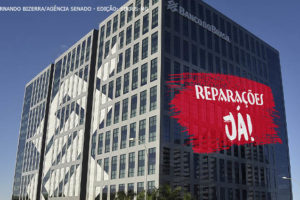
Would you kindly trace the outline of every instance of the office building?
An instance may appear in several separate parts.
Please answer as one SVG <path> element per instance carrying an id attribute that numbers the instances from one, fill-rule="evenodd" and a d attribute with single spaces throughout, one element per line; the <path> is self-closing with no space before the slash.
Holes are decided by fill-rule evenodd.
<path id="1" fill-rule="evenodd" d="M 50 65 L 29 82 L 26 84 L 25 89 L 23 108 L 21 119 L 20 131 L 18 147 L 16 164 L 13 188 L 13 195 L 12 199 L 17 199 L 21 198 L 36 199 L 39 175 L 41 170 L 40 165 L 43 160 L 42 152 L 43 150 L 43 141 L 47 126 L 48 112 L 48 104 L 51 87 L 53 66 Z"/>
<path id="2" fill-rule="evenodd" d="M 291 184 L 289 180 L 282 179 L 283 176 L 290 177 L 289 153 L 279 55 L 278 51 L 201 0 L 182 1 L 152 0 L 131 0 L 124 4 L 125 10 L 120 10 L 113 13 L 99 25 L 99 31 L 94 30 L 90 32 L 63 54 L 54 62 L 50 84 L 51 92 L 45 103 L 49 105 L 49 110 L 43 115 L 47 117 L 46 128 L 40 137 L 44 139 L 38 152 L 42 152 L 42 160 L 38 166 L 39 175 L 34 175 L 36 179 L 30 177 L 20 181 L 19 177 L 30 175 L 20 166 L 32 157 L 21 153 L 19 148 L 24 148 L 24 135 L 28 134 L 21 124 L 14 188 L 15 199 L 55 199 L 113 199 L 118 191 L 133 191 L 138 193 L 144 190 L 151 190 L 165 184 L 182 187 L 197 199 L 203 200 L 218 199 L 222 200 L 233 199 L 285 200 L 292 199 Z M 185 130 L 171 116 L 169 103 L 176 91 L 169 89 L 166 83 L 170 74 L 205 72 L 228 74 L 247 78 L 268 85 L 272 89 L 279 117 L 277 130 L 283 144 L 234 146 L 228 150 L 210 154 L 200 154 L 194 153 L 191 146 L 187 145 L 188 136 L 181 131 Z M 23 108 L 22 123 L 27 120 Z"/>

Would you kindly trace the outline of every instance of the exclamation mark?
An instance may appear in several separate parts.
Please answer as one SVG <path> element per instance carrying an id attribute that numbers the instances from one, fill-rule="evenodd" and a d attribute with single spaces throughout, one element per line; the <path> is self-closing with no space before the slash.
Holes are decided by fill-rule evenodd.
<path id="1" fill-rule="evenodd" d="M 247 114 L 247 119 L 248 129 L 249 135 L 251 139 L 252 143 L 254 140 L 255 139 L 251 136 L 252 134 L 253 129 L 252 128 L 252 124 L 251 119 L 249 114 Z"/>

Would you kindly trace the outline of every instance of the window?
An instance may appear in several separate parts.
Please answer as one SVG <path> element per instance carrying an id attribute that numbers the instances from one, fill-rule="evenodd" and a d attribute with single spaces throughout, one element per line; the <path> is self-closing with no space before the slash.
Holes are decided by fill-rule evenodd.
<path id="1" fill-rule="evenodd" d="M 158 32 L 157 32 L 153 34 L 152 33 L 151 40 L 151 54 L 153 54 L 157 52 L 158 48 Z"/>
<path id="2" fill-rule="evenodd" d="M 148 38 L 145 38 L 142 42 L 142 59 L 143 59 L 147 58 L 148 54 Z"/>
<path id="3" fill-rule="evenodd" d="M 130 72 L 129 72 L 125 74 L 124 77 L 124 81 L 123 94 L 125 94 L 129 92 L 129 78 Z"/>
<path id="4" fill-rule="evenodd" d="M 125 11 L 122 11 L 120 14 L 120 28 L 122 28 L 125 24 Z"/>
<path id="5" fill-rule="evenodd" d="M 232 183 L 232 161 L 228 160 L 227 161 L 227 181 L 230 183 Z"/>
<path id="6" fill-rule="evenodd" d="M 240 38 L 239 43 L 240 41 L 240 46 L 244 46 L 244 38 L 243 31 L 241 30 L 239 30 L 239 40 Z"/>
<path id="7" fill-rule="evenodd" d="M 157 106 L 157 86 L 150 88 L 150 111 L 155 110 Z"/>
<path id="8" fill-rule="evenodd" d="M 130 123 L 130 130 L 129 143 L 129 147 L 135 146 L 136 132 L 136 123 L 132 123 L 131 125 Z"/>
<path id="9" fill-rule="evenodd" d="M 152 29 L 158 26 L 158 8 L 156 8 L 152 10 Z"/>
<path id="10" fill-rule="evenodd" d="M 176 120 L 173 120 L 173 131 L 174 129 L 173 133 L 174 143 L 176 144 L 180 144 L 181 142 L 181 128 L 179 124 L 178 124 Z"/>
<path id="11" fill-rule="evenodd" d="M 113 99 L 113 88 L 114 82 L 112 81 L 110 82 L 109 83 L 109 87 L 108 94 L 108 98 Z"/>
<path id="12" fill-rule="evenodd" d="M 170 128 L 171 130 L 170 123 L 170 118 L 166 115 L 164 115 L 163 127 L 164 133 L 164 138 L 163 138 L 166 143 L 170 143 L 170 136 L 171 138 L 170 133 Z"/>
<path id="13" fill-rule="evenodd" d="M 218 53 L 220 53 L 219 38 L 216 34 L 214 37 L 215 51 Z"/>
<path id="14" fill-rule="evenodd" d="M 132 73 L 132 90 L 136 89 L 138 85 L 138 68 L 137 68 L 133 70 Z"/>
<path id="15" fill-rule="evenodd" d="M 211 11 L 207 9 L 205 9 L 206 17 L 206 21 L 209 23 L 211 23 Z"/>
<path id="16" fill-rule="evenodd" d="M 105 153 L 110 152 L 110 131 L 107 131 L 105 135 Z"/>
<path id="17" fill-rule="evenodd" d="M 146 62 L 145 65 L 144 63 L 141 67 L 141 86 L 148 84 L 147 83 L 147 73 L 148 69 L 147 71 L 148 67 Z"/>
<path id="18" fill-rule="evenodd" d="M 134 194 L 134 183 L 129 183 L 128 186 L 128 193 L 133 194 Z"/>
<path id="19" fill-rule="evenodd" d="M 139 43 L 138 43 L 134 45 L 133 52 L 133 64 L 136 64 L 139 60 Z"/>
<path id="20" fill-rule="evenodd" d="M 128 98 L 126 99 L 124 99 L 122 105 L 122 121 L 124 121 L 128 119 Z"/>
<path id="21" fill-rule="evenodd" d="M 124 155 L 120 155 L 120 164 L 119 168 L 120 166 L 119 173 L 119 178 L 124 178 L 125 176 L 126 162 L 126 154 L 122 154 Z"/>
<path id="22" fill-rule="evenodd" d="M 228 43 L 228 53 L 229 59 L 233 61 L 233 51 L 232 44 L 230 43 Z"/>
<path id="23" fill-rule="evenodd" d="M 101 80 L 98 78 L 97 77 L 96 84 L 96 89 L 100 91 L 101 84 Z"/>
<path id="24" fill-rule="evenodd" d="M 102 166 L 102 159 L 98 159 L 100 160 L 97 160 L 97 166 L 98 164 L 101 168 Z"/>
<path id="25" fill-rule="evenodd" d="M 138 152 L 138 176 L 142 176 L 144 175 L 145 161 L 145 150 L 141 150 L 139 151 Z"/>
<path id="26" fill-rule="evenodd" d="M 206 32 L 207 36 L 207 47 L 210 49 L 212 49 L 212 33 L 207 30 Z"/>
<path id="27" fill-rule="evenodd" d="M 241 170 L 242 184 L 246 184 L 246 166 L 243 162 L 241 165 Z"/>
<path id="28" fill-rule="evenodd" d="M 106 125 L 107 127 L 111 125 L 112 115 L 112 110 L 109 110 L 107 114 L 106 121 Z"/>
<path id="29" fill-rule="evenodd" d="M 75 49 L 76 51 L 75 47 L 72 51 L 72 55 L 71 62 L 70 71 L 73 71 L 74 70 L 75 58 Z M 89 37 L 88 40 L 88 42 L 86 56 L 86 62 L 88 61 L 90 53 L 90 49 L 91 37 Z M 46 94 L 45 92 L 44 94 Z M 44 97 L 45 99 L 45 96 Z"/>
<path id="30" fill-rule="evenodd" d="M 124 192 L 125 192 L 125 184 L 119 184 L 119 190 L 117 191 Z"/>
<path id="31" fill-rule="evenodd" d="M 224 74 L 228 74 L 228 66 L 226 61 L 224 59 L 222 62 L 222 73 Z"/>
<path id="32" fill-rule="evenodd" d="M 108 21 L 106 27 L 106 38 L 110 36 L 111 30 L 111 21 Z"/>
<path id="33" fill-rule="evenodd" d="M 147 92 L 146 90 L 140 93 L 140 115 L 146 113 L 146 109 L 147 97 Z"/>
<path id="34" fill-rule="evenodd" d="M 199 26 L 199 40 L 201 45 L 205 46 L 205 32 L 204 28 Z"/>
<path id="35" fill-rule="evenodd" d="M 157 80 L 157 58 L 156 58 L 152 60 L 151 59 L 151 63 L 150 76 L 150 80 L 151 82 Z"/>
<path id="36" fill-rule="evenodd" d="M 76 62 L 75 69 L 77 69 L 79 65 L 79 57 L 81 46 L 82 45 L 78 45 L 76 51 Z"/>
<path id="37" fill-rule="evenodd" d="M 129 47 L 125 52 L 125 69 L 129 67 L 130 66 L 130 62 L 131 50 Z"/>
<path id="38" fill-rule="evenodd" d="M 118 57 L 117 69 L 117 73 L 121 72 L 122 71 L 123 57 L 123 53 L 120 53 Z"/>
<path id="39" fill-rule="evenodd" d="M 135 95 L 131 97 L 131 118 L 135 117 L 136 116 L 137 106 L 137 95 Z"/>
<path id="40" fill-rule="evenodd" d="M 174 30 L 179 33 L 180 31 L 180 19 L 179 14 L 175 12 L 173 16 L 174 16 L 173 20 L 174 24 Z"/>
<path id="41" fill-rule="evenodd" d="M 114 36 L 112 39 L 111 48 L 113 49 L 117 41 L 117 36 Z"/>
<path id="42" fill-rule="evenodd" d="M 159 1 L 157 0 L 152 0 L 152 5 L 153 5 Z"/>
<path id="43" fill-rule="evenodd" d="M 121 90 L 121 77 L 120 77 L 116 79 L 116 85 L 115 96 L 116 98 L 120 96 Z"/>
<path id="44" fill-rule="evenodd" d="M 234 145 L 234 156 L 237 157 L 238 157 L 238 146 L 236 145 Z"/>
<path id="45" fill-rule="evenodd" d="M 102 198 L 103 200 L 107 200 L 108 193 L 108 189 L 107 185 L 105 185 L 102 190 Z"/>
<path id="46" fill-rule="evenodd" d="M 229 64 L 229 74 L 232 75 L 234 74 L 234 66 L 231 64 Z"/>
<path id="47" fill-rule="evenodd" d="M 84 80 L 87 81 L 88 79 L 88 71 L 89 69 L 87 65 L 84 70 Z"/>
<path id="48" fill-rule="evenodd" d="M 140 121 L 139 122 L 139 137 L 138 141 L 139 139 L 139 144 L 144 144 L 145 142 L 146 126 L 146 121 L 145 119 Z"/>
<path id="49" fill-rule="evenodd" d="M 240 200 L 240 190 L 239 189 L 235 189 L 235 198 L 236 200 Z M 264 197 L 262 197 L 262 199 L 267 199 Z M 245 197 L 245 199 L 246 199 L 246 198 Z"/>
<path id="50" fill-rule="evenodd" d="M 150 175 L 155 174 L 156 157 L 156 148 L 151 148 L 149 149 L 148 160 L 148 174 Z"/>
<path id="51" fill-rule="evenodd" d="M 131 44 L 132 34 L 132 25 L 128 26 L 130 27 L 127 27 L 126 32 L 126 44 L 127 46 L 130 42 Z"/>
<path id="52" fill-rule="evenodd" d="M 261 167 L 260 170 L 260 182 L 262 186 L 265 186 L 265 172 L 263 167 Z"/>
<path id="53" fill-rule="evenodd" d="M 239 184 L 239 179 L 240 175 L 239 170 L 239 164 L 240 163 L 236 162 L 234 164 L 235 177 L 234 175 L 235 179 L 235 184 Z"/>
<path id="54" fill-rule="evenodd" d="M 188 42 L 184 40 L 183 43 L 183 57 L 185 61 L 189 62 L 189 43 Z"/>
<path id="55" fill-rule="evenodd" d="M 235 60 L 238 64 L 240 60 L 239 55 L 239 49 L 236 45 L 234 49 L 235 49 Z"/>
<path id="56" fill-rule="evenodd" d="M 116 179 L 116 175 L 117 165 L 117 156 L 113 156 L 111 160 L 111 179 Z"/>
<path id="57" fill-rule="evenodd" d="M 63 107 L 61 111 L 60 125 L 60 127 L 63 127 L 65 122 L 64 120 L 65 114 L 65 107 Z M 79 109 L 78 112 L 79 114 Z"/>
<path id="58" fill-rule="evenodd" d="M 166 10 L 165 13 L 165 17 L 164 15 L 165 22 L 164 26 L 169 27 L 170 29 L 171 25 L 171 11 L 170 10 Z"/>
<path id="59" fill-rule="evenodd" d="M 208 61 L 208 71 L 210 72 L 214 72 L 213 59 L 213 57 L 211 53 L 209 52 L 207 53 Z"/>
<path id="60" fill-rule="evenodd" d="M 126 148 L 126 146 L 127 140 L 126 142 L 127 138 L 127 126 L 122 126 L 121 131 L 121 144 L 120 149 L 122 149 Z"/>
<path id="61" fill-rule="evenodd" d="M 197 41 L 197 27 L 195 23 L 193 22 L 191 22 L 191 36 L 192 40 Z"/>
<path id="62" fill-rule="evenodd" d="M 219 171 L 220 169 L 219 173 L 220 177 L 220 181 L 223 182 L 225 181 L 225 164 L 224 159 L 220 159 L 219 162 Z"/>
<path id="63" fill-rule="evenodd" d="M 111 185 L 110 188 L 110 197 L 111 199 L 115 199 L 116 193 L 116 186 L 115 185 Z"/>
<path id="64" fill-rule="evenodd" d="M 129 5 L 129 6 L 127 14 L 127 23 L 131 21 L 133 16 L 133 4 Z"/>
<path id="65" fill-rule="evenodd" d="M 85 61 L 87 62 L 90 56 L 90 49 L 91 41 L 91 37 L 89 37 L 87 41 L 86 53 L 86 57 Z M 74 56 L 75 52 L 75 48 L 72 53 L 71 69 L 71 71 L 73 71 L 74 61 L 75 54 Z"/>
<path id="66" fill-rule="evenodd" d="M 128 177 L 134 177 L 135 165 L 135 152 L 131 152 L 133 153 L 129 153 L 129 157 L 128 164 L 129 167 L 128 172 Z"/>
<path id="67" fill-rule="evenodd" d="M 246 56 L 247 58 L 247 69 L 251 72 L 252 71 L 251 66 L 251 58 L 249 53 L 248 52 Z"/>
<path id="68" fill-rule="evenodd" d="M 200 177 L 200 155 L 195 153 L 193 155 L 194 171 L 194 177 L 197 179 L 201 178 Z"/>
<path id="69" fill-rule="evenodd" d="M 222 56 L 226 57 L 227 56 L 226 45 L 226 41 L 225 40 L 221 40 Z"/>
<path id="70" fill-rule="evenodd" d="M 149 8 L 149 0 L 144 0 L 144 8 L 147 9 Z"/>
<path id="71" fill-rule="evenodd" d="M 141 8 L 141 0 L 136 0 L 135 7 L 136 11 L 135 12 L 135 16 L 138 16 L 140 14 Z"/>
<path id="72" fill-rule="evenodd" d="M 104 161 L 104 173 L 105 171 L 108 175 L 109 171 L 109 158 L 105 158 Z"/>
<path id="73" fill-rule="evenodd" d="M 114 118 L 114 124 L 118 123 L 119 121 L 120 107 L 120 102 L 116 102 L 118 103 L 115 103 L 115 107 Z"/>
<path id="74" fill-rule="evenodd" d="M 169 32 L 165 31 L 164 40 L 165 41 L 164 46 L 164 51 L 168 53 L 171 53 L 171 34 Z"/>
<path id="75" fill-rule="evenodd" d="M 152 116 L 154 117 L 150 117 L 149 120 L 149 142 L 152 142 L 156 140 L 156 122 L 157 124 L 156 116 Z"/>
<path id="76" fill-rule="evenodd" d="M 134 40 L 138 38 L 139 38 L 140 34 L 140 20 L 137 20 L 134 25 Z"/>
<path id="77" fill-rule="evenodd" d="M 110 41 L 107 41 L 105 44 L 105 49 L 104 58 L 106 58 L 108 56 L 110 48 Z"/>
<path id="78" fill-rule="evenodd" d="M 119 129 L 117 128 L 113 130 L 113 138 L 112 151 L 114 151 L 118 150 L 118 139 Z"/>
<path id="79" fill-rule="evenodd" d="M 146 14 L 143 18 L 143 34 L 147 33 L 149 30 L 149 14 Z"/>
<path id="80" fill-rule="evenodd" d="M 181 48 L 180 41 L 181 41 L 179 37 L 175 36 L 174 37 L 174 56 L 179 57 L 177 58 L 181 58 L 181 50 L 180 52 Z"/>
<path id="81" fill-rule="evenodd" d="M 119 41 L 120 41 L 119 45 L 120 49 L 123 48 L 124 44 L 124 31 L 123 31 L 119 33 Z"/>
<path id="82" fill-rule="evenodd" d="M 116 32 L 117 31 L 118 23 L 118 16 L 115 16 L 113 19 L 113 32 Z"/>
<path id="83" fill-rule="evenodd" d="M 250 45 L 252 53 L 255 53 L 255 47 L 254 38 L 252 37 L 250 37 Z"/>
<path id="84" fill-rule="evenodd" d="M 103 133 L 100 133 L 98 136 L 98 152 L 97 150 L 98 155 L 102 154 L 103 148 Z"/>
<path id="85" fill-rule="evenodd" d="M 246 61 L 245 52 L 241 49 L 240 48 L 241 62 L 244 67 L 246 65 Z"/>
<path id="86" fill-rule="evenodd" d="M 197 66 L 198 64 L 198 55 L 197 46 L 193 45 L 192 46 L 192 64 Z"/>
<path id="87" fill-rule="evenodd" d="M 187 37 L 189 37 L 189 20 L 188 19 L 184 17 L 183 19 L 182 17 L 183 22 L 182 20 L 182 26 L 183 34 Z"/>
<path id="88" fill-rule="evenodd" d="M 265 47 L 262 43 L 261 45 L 261 51 L 262 57 L 265 61 L 266 56 L 265 49 Z"/>
<path id="89" fill-rule="evenodd" d="M 217 73 L 221 73 L 221 69 L 220 58 L 219 57 L 215 57 L 215 61 L 216 71 Z"/>

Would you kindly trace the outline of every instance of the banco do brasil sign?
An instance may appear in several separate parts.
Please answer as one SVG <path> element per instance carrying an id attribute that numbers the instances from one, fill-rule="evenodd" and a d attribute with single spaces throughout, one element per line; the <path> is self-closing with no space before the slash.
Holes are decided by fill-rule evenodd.
<path id="1" fill-rule="evenodd" d="M 201 26 L 207 30 L 217 35 L 228 42 L 230 42 L 230 40 L 229 36 L 219 30 L 214 26 L 203 21 L 197 17 L 198 16 L 193 15 L 187 11 L 181 6 L 177 3 L 172 0 L 171 0 L 167 2 L 169 3 L 168 4 L 167 9 L 171 10 L 173 12 L 178 12 L 180 15 L 185 17 L 192 21 Z"/>

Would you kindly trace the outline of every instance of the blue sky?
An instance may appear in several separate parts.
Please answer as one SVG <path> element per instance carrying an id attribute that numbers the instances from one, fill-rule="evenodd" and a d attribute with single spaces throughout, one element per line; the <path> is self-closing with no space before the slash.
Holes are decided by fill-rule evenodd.
<path id="1" fill-rule="evenodd" d="M 83 13 L 6 13 L 0 12 L 0 92 L 1 96 L 0 109 L 0 125 L 1 129 L 0 150 L 0 178 L 0 200 L 10 199 L 18 140 L 19 128 L 25 84 L 37 74 L 70 46 L 93 28 L 98 28 L 98 24 L 110 13 L 101 12 Z M 299 113 L 299 102 L 300 94 L 299 90 L 300 60 L 300 28 L 299 23 L 300 15 L 299 11 L 300 1 L 296 0 L 285 1 L 273 0 L 254 0 L 250 1 L 230 0 L 205 0 L 211 5 L 280 51 L 287 117 L 292 173 L 292 177 L 300 183 L 300 161 L 299 156 L 300 150 L 298 128 L 300 120 Z M 119 6 L 126 0 L 46 0 L 42 1 L 34 0 L 13 0 L 1 0 L 0 6 L 45 5 L 111 5 Z M 293 183 L 294 200 L 300 199 L 300 184 Z"/>

